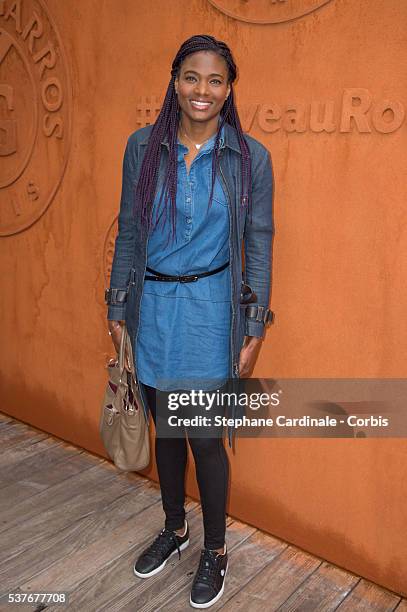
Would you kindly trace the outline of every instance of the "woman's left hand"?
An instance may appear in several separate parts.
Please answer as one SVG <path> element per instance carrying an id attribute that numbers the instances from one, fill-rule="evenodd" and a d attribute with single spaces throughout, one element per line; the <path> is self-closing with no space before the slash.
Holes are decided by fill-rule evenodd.
<path id="1" fill-rule="evenodd" d="M 242 378 L 248 377 L 252 371 L 256 362 L 257 358 L 262 342 L 262 338 L 251 336 L 245 336 L 244 342 L 240 353 L 239 364 L 239 377 Z"/>

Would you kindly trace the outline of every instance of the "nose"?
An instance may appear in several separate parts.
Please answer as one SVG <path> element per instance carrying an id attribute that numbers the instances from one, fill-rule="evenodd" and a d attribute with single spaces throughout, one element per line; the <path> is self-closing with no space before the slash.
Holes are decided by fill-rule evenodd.
<path id="1" fill-rule="evenodd" d="M 195 89 L 195 94 L 202 97 L 206 97 L 208 94 L 208 86 L 206 80 L 202 79 L 201 81 L 197 82 Z"/>

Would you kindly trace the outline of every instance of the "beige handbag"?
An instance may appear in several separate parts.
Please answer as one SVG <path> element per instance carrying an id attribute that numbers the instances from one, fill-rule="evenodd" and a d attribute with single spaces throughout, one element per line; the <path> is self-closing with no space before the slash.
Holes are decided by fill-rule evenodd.
<path id="1" fill-rule="evenodd" d="M 135 471 L 143 469 L 149 464 L 150 457 L 149 429 L 145 416 L 139 388 L 134 376 L 134 366 L 131 339 L 124 324 L 122 334 L 118 359 L 110 361 L 106 366 L 109 378 L 103 401 L 100 418 L 99 432 L 106 450 L 116 467 L 122 471 Z"/>

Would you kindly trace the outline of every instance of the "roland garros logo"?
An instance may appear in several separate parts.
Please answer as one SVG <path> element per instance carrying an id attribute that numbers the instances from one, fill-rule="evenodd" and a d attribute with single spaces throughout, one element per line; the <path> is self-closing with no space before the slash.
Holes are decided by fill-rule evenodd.
<path id="1" fill-rule="evenodd" d="M 0 235 L 11 235 L 27 228 L 37 221 L 51 203 L 63 178 L 68 158 L 71 135 L 71 85 L 64 53 L 59 35 L 48 11 L 42 0 L 0 0 Z"/>
<path id="2" fill-rule="evenodd" d="M 318 9 L 333 0 L 231 0 L 208 0 L 211 5 L 226 15 L 237 20 L 255 24 L 272 24 L 286 22 L 306 15 Z"/>

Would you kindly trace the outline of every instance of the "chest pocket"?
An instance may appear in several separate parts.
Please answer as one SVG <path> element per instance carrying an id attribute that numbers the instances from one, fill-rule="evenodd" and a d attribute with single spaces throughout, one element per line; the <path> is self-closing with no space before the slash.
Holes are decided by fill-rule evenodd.
<path id="1" fill-rule="evenodd" d="M 213 194 L 213 201 L 218 203 L 225 207 L 228 207 L 228 199 L 226 194 L 223 189 L 218 174 L 216 177 Z M 207 170 L 207 176 L 208 194 L 210 195 L 211 188 L 212 182 L 212 169 L 210 166 Z"/>

